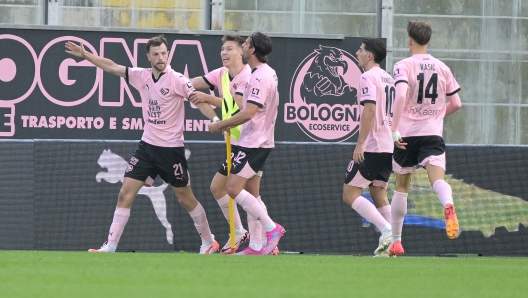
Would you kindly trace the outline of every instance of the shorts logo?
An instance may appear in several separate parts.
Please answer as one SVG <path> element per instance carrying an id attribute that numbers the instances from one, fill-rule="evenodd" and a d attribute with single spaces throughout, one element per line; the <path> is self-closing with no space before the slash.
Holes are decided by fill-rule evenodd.
<path id="1" fill-rule="evenodd" d="M 138 161 L 138 159 L 136 157 L 132 156 L 130 160 L 129 164 L 134 165 L 136 165 Z"/>
<path id="2" fill-rule="evenodd" d="M 354 164 L 354 162 L 355 161 L 351 160 L 347 168 L 347 172 L 351 172 Z"/>
<path id="3" fill-rule="evenodd" d="M 286 123 L 296 123 L 306 135 L 315 140 L 321 142 L 329 141 L 334 142 L 344 141 L 357 134 L 360 116 L 357 103 L 357 86 L 363 71 L 357 64 L 357 59 L 352 55 L 344 50 L 334 47 L 319 46 L 299 64 L 294 75 L 290 88 L 290 102 L 284 105 L 284 119 Z"/>

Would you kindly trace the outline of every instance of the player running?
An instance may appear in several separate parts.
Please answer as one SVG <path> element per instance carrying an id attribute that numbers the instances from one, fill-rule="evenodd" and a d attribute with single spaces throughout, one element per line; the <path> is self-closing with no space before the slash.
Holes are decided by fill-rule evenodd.
<path id="1" fill-rule="evenodd" d="M 396 189 L 391 203 L 392 215 L 392 242 L 389 252 L 390 256 L 402 255 L 404 251 L 401 241 L 403 222 L 407 209 L 407 198 L 412 174 L 418 166 L 425 167 L 434 192 L 438 195 L 440 201 L 444 207 L 444 211 L 447 235 L 449 239 L 457 239 L 459 232 L 459 226 L 455 211 L 451 187 L 445 180 L 446 163 L 445 158 L 445 143 L 442 137 L 444 117 L 449 115 L 461 108 L 461 101 L 458 94 L 460 88 L 451 71 L 444 63 L 426 53 L 432 33 L 430 25 L 422 21 L 410 21 L 407 26 L 408 38 L 408 45 L 412 56 L 398 62 L 394 66 L 394 76 L 396 88 L 396 96 L 392 132 L 395 145 L 393 169 L 396 174 Z"/>

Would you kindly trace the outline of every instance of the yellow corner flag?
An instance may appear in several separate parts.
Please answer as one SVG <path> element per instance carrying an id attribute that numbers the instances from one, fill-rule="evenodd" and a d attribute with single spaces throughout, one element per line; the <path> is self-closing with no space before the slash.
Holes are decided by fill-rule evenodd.
<path id="1" fill-rule="evenodd" d="M 240 111 L 240 110 L 233 97 L 230 92 L 230 88 L 229 83 L 230 83 L 228 71 L 225 71 L 222 77 L 222 91 L 223 95 L 222 106 L 222 120 L 225 120 L 231 117 Z M 237 141 L 240 137 L 241 125 L 230 129 L 230 135 L 234 137 Z"/>

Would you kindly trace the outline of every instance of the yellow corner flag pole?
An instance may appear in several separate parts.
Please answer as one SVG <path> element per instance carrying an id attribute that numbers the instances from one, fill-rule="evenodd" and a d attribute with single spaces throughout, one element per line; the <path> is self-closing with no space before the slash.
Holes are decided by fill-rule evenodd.
<path id="1" fill-rule="evenodd" d="M 234 114 L 240 110 L 230 92 L 230 81 L 228 71 L 224 71 L 222 78 L 222 88 L 223 92 L 222 109 L 222 120 L 225 120 L 229 118 Z M 232 165 L 231 158 L 231 135 L 236 139 L 240 139 L 240 130 L 241 128 L 240 125 L 226 131 L 225 133 L 227 157 L 227 174 L 229 178 Z M 234 215 L 234 208 L 236 208 L 233 198 L 229 197 L 229 212 L 230 234 L 230 245 L 232 254 L 236 253 L 235 242 Z"/>
<path id="2" fill-rule="evenodd" d="M 236 251 L 235 244 L 235 239 L 234 216 L 234 208 L 237 208 L 234 204 L 234 200 L 229 196 L 229 212 L 230 234 L 230 242 L 231 252 L 233 255 Z M 227 164 L 227 174 L 229 178 L 232 163 L 231 160 L 231 138 L 230 134 L 226 133 L 226 138 Z"/>

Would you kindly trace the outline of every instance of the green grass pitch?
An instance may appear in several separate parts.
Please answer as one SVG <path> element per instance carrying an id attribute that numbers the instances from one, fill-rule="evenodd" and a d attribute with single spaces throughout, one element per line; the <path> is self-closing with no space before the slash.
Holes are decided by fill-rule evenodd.
<path id="1" fill-rule="evenodd" d="M 399 297 L 403 298 L 420 297 L 528 297 L 528 258 L 482 257 L 459 257 L 455 258 L 417 257 L 379 258 L 327 255 L 287 255 L 257 257 L 253 256 L 209 255 L 204 256 L 190 253 L 132 253 L 92 254 L 84 252 L 10 251 L 0 251 L 0 297 L 210 297 Z"/>

